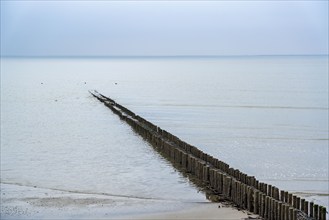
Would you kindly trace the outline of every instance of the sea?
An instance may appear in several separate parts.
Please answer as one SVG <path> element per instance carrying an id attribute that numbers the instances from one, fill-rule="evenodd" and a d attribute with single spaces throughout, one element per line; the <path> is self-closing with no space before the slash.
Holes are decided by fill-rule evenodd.
<path id="1" fill-rule="evenodd" d="M 201 57 L 186 57 L 19 57 L 1 58 L 1 188 L 2 200 L 1 215 L 6 217 L 19 213 L 21 217 L 42 215 L 31 208 L 41 196 L 43 190 L 48 199 L 55 195 L 60 205 L 60 194 L 65 194 L 66 203 L 70 195 L 90 197 L 98 195 L 112 198 L 108 215 L 121 216 L 125 214 L 148 213 L 182 209 L 193 204 L 208 202 L 204 193 L 160 155 L 144 140 L 107 108 L 89 94 L 88 90 L 95 90 L 113 99 L 144 118 L 233 167 L 255 177 L 259 180 L 295 194 L 329 209 L 328 96 L 328 56 L 237 56 Z M 9 210 L 6 204 L 21 204 L 25 202 L 30 203 L 21 210 Z M 78 217 L 79 210 L 73 215 L 63 207 L 63 216 Z M 51 202 L 46 205 L 51 210 Z"/>

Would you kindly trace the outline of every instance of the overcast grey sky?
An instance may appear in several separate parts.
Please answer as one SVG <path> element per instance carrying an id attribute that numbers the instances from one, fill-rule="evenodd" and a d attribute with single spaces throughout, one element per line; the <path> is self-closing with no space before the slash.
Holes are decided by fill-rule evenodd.
<path id="1" fill-rule="evenodd" d="M 159 55 L 260 55 L 283 54 L 328 54 L 328 1 L 312 1 L 164 1 L 69 1 L 1 1 L 1 56 L 119 56 L 126 55 L 131 56 L 140 55 L 144 56 Z"/>

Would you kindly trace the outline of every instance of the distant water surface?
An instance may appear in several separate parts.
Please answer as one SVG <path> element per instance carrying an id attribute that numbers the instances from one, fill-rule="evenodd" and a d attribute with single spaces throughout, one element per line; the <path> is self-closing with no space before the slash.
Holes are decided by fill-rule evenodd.
<path id="1" fill-rule="evenodd" d="M 260 56 L 256 57 L 134 58 L 61 58 L 27 59 L 2 58 L 1 63 L 1 182 L 56 189 L 160 199 L 187 202 L 204 202 L 206 197 L 176 171 L 145 142 L 106 108 L 90 96 L 88 90 L 95 89 L 119 102 L 164 129 L 238 169 L 261 180 L 301 195 L 328 207 L 328 56 Z"/>

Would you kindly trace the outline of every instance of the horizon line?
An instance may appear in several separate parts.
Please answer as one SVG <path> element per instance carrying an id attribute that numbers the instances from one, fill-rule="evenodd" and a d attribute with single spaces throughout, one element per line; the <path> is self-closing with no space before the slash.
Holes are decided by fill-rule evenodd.
<path id="1" fill-rule="evenodd" d="M 329 54 L 264 54 L 254 55 L 243 54 L 239 55 L 0 55 L 0 58 L 171 58 L 169 57 L 176 58 L 199 58 L 203 57 L 208 58 L 233 57 L 254 57 L 285 56 L 329 56 Z"/>

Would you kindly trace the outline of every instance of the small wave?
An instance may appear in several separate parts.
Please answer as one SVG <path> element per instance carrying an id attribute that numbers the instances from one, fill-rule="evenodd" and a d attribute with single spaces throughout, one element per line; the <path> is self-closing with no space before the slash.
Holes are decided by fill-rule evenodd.
<path id="1" fill-rule="evenodd" d="M 58 191 L 62 192 L 78 194 L 97 195 L 106 196 L 117 197 L 130 198 L 134 199 L 153 200 L 166 200 L 161 198 L 145 197 L 130 195 L 124 195 L 107 193 L 103 193 L 86 191 L 71 190 L 55 188 L 41 187 L 32 185 L 17 183 L 5 182 L 1 182 L 1 184 L 13 185 L 27 187 L 41 189 Z"/>
<path id="2" fill-rule="evenodd" d="M 329 139 L 327 138 L 292 138 L 286 137 L 288 138 L 276 137 L 255 137 L 251 136 L 247 137 L 248 136 L 244 137 L 244 136 L 239 137 L 240 136 L 234 138 L 245 139 L 249 139 L 266 140 L 289 140 L 296 141 L 300 140 L 305 141 L 328 141 Z"/>
<path id="3" fill-rule="evenodd" d="M 189 201 L 177 199 L 155 198 L 157 197 L 145 197 L 141 196 L 116 194 L 107 193 L 95 192 L 87 191 L 71 190 L 55 188 L 42 187 L 38 186 L 25 184 L 19 183 L 7 182 L 3 182 L 1 181 L 0 183 L 3 184 L 20 186 L 25 187 L 40 189 L 57 191 L 62 192 L 76 194 L 81 194 L 99 196 L 105 196 L 123 198 L 132 199 L 147 200 L 162 201 L 175 202 L 194 203 L 200 203 L 200 201 Z"/>
<path id="4" fill-rule="evenodd" d="M 271 181 L 286 182 L 329 182 L 329 179 L 307 179 L 299 178 L 301 179 L 296 178 L 288 179 L 273 179 L 269 178 L 267 179 L 261 179 L 261 181 L 269 181 L 273 182 Z"/>
<path id="5" fill-rule="evenodd" d="M 158 104 L 161 106 L 166 106 L 185 107 L 197 107 L 201 108 L 205 107 L 212 108 L 248 108 L 253 109 L 251 108 L 268 109 L 287 109 L 306 110 L 329 110 L 329 108 L 325 107 L 321 107 L 301 106 L 272 106 L 252 105 L 217 105 L 197 104 L 178 104 L 164 103 L 162 104 Z M 149 107 L 154 105 L 148 105 Z"/>
<path id="6" fill-rule="evenodd" d="M 322 196 L 326 197 L 329 196 L 329 193 L 327 192 L 318 192 L 306 191 L 300 192 L 298 191 L 294 192 L 292 191 L 293 194 L 296 194 L 302 196 Z"/>

